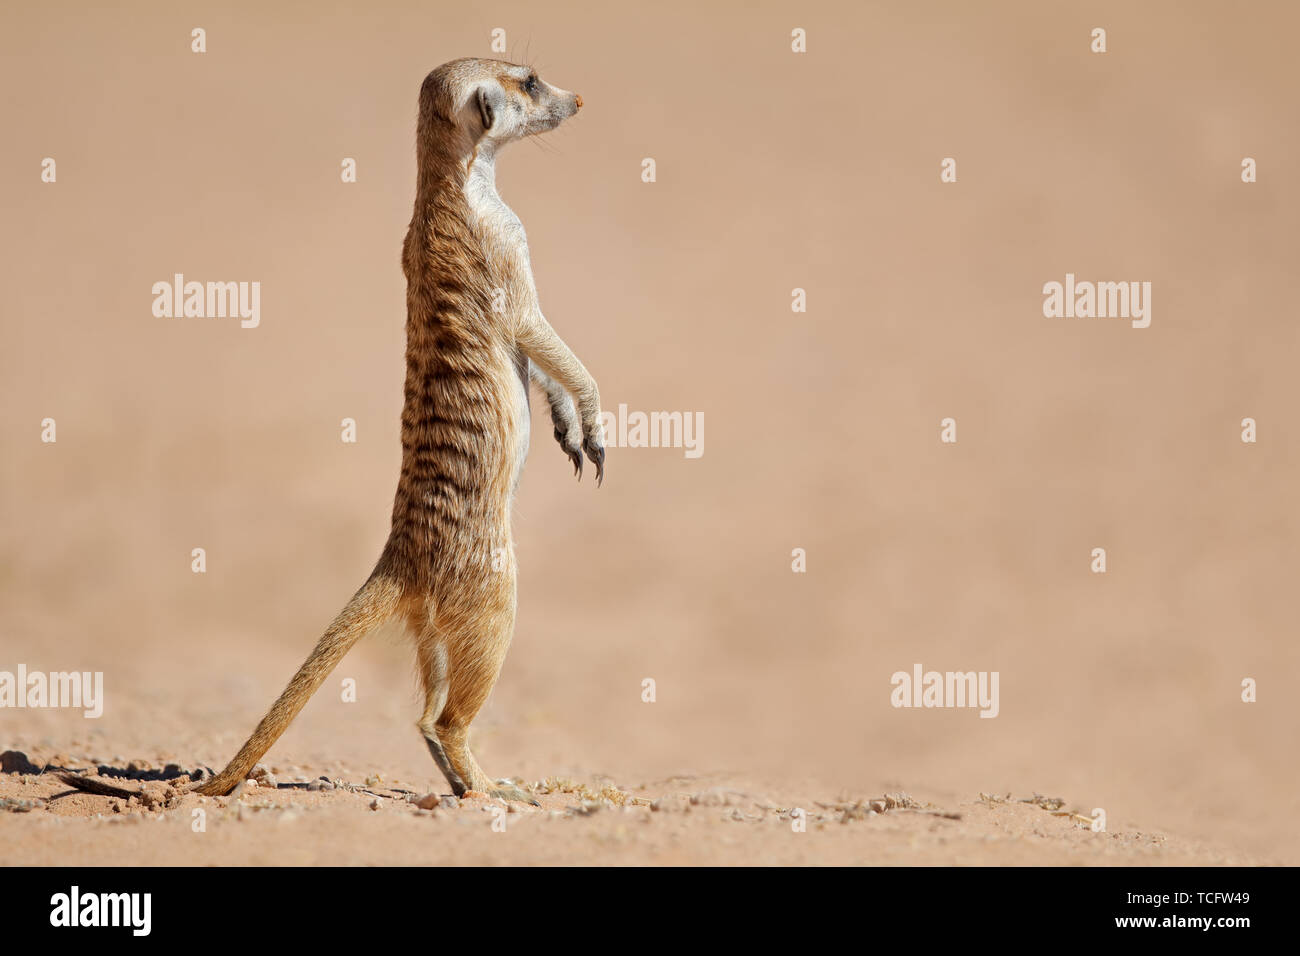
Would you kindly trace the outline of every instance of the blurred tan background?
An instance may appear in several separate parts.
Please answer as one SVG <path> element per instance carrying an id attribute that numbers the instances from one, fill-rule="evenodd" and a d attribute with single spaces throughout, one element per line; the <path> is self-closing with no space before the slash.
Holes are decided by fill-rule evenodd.
<path id="1" fill-rule="evenodd" d="M 545 312 L 598 379 L 607 408 L 704 412 L 704 457 L 689 461 L 680 449 L 611 449 L 605 487 L 575 483 L 536 400 L 532 451 L 516 507 L 521 605 L 514 647 L 475 735 L 490 774 L 606 773 L 627 781 L 728 770 L 839 788 L 1061 793 L 1128 826 L 1153 826 L 1300 864 L 1296 619 L 1298 334 L 1295 311 L 1300 7 L 1279 3 L 753 3 L 237 4 L 7 5 L 0 17 L 0 258 L 4 275 L 0 391 L 0 669 L 104 670 L 109 701 L 97 723 L 63 711 L 0 711 L 0 745 L 100 755 L 168 752 L 185 764 L 223 765 L 372 564 L 385 538 L 398 466 L 405 287 L 398 262 L 413 195 L 415 95 L 427 70 L 453 57 L 490 54 L 490 30 L 505 28 L 511 56 L 585 98 L 581 115 L 544 141 L 514 145 L 498 162 L 500 191 L 525 222 Z M 413 725 L 420 707 L 405 646 L 379 639 L 357 649 L 336 675 L 359 680 L 359 703 L 342 705 L 333 679 L 272 752 L 441 784 Z M 891 708 L 889 675 L 912 668 L 1001 672 L 1001 714 Z M 1041 286 L 1069 272 L 1082 279 L 1151 281 L 1153 322 L 1043 318 Z M 154 318 L 150 286 L 179 272 L 196 281 L 260 281 L 262 321 Z M 1089 572 L 1091 548 L 1107 548 L 1109 573 Z M 939 421 L 956 418 L 959 443 L 939 443 Z M 1259 421 L 1258 444 L 1239 441 L 1243 417 Z M 340 442 L 341 418 L 357 419 L 359 443 Z M 939 183 L 942 158 L 957 159 L 958 183 Z M 57 419 L 58 444 L 40 443 L 42 418 Z M 1240 182 L 1242 157 L 1258 160 L 1259 182 Z M 807 29 L 808 53 L 790 52 L 791 28 Z M 1244 677 L 1259 680 L 1259 702 L 1239 701 Z M 357 159 L 358 183 L 340 183 L 342 158 Z M 1109 53 L 1089 52 L 1095 26 L 1107 29 Z M 190 573 L 193 547 L 207 549 L 208 573 Z M 807 289 L 808 313 L 790 312 L 792 288 Z M 658 703 L 641 703 L 642 678 L 658 681 Z M 207 53 L 189 52 L 194 26 L 207 30 Z M 794 547 L 807 549 L 807 574 L 790 572 Z M 57 184 L 39 180 L 45 156 L 57 160 Z M 657 160 L 657 183 L 640 181 L 642 158 Z"/>

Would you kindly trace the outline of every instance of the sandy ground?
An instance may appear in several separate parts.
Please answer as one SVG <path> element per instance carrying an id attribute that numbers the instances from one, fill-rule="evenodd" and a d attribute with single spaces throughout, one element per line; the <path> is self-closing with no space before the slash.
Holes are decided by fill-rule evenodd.
<path id="1" fill-rule="evenodd" d="M 141 793 L 130 800 L 77 792 L 12 751 L 5 755 L 10 772 L 0 779 L 0 803 L 12 811 L 0 820 L 0 838 L 26 847 L 24 862 L 40 865 L 115 865 L 124 862 L 155 865 L 741 865 L 1233 865 L 1259 861 L 1161 831 L 1093 832 L 1086 813 L 1042 794 L 1019 799 L 1010 794 L 941 795 L 932 800 L 899 791 L 874 798 L 783 789 L 733 775 L 683 776 L 624 787 L 601 777 L 587 782 L 553 778 L 528 785 L 540 805 L 510 803 L 473 791 L 460 798 L 373 775 L 311 776 L 315 768 L 265 766 L 231 797 L 208 798 L 183 792 L 189 777 L 176 765 L 157 768 L 140 759 L 96 777 Z"/>
<path id="2" fill-rule="evenodd" d="M 535 402 L 533 446 L 515 510 L 521 608 L 513 648 L 471 741 L 489 774 L 574 784 L 541 795 L 542 813 L 509 813 L 503 834 L 485 800 L 424 812 L 404 799 L 445 790 L 413 725 L 421 706 L 404 636 L 384 634 L 357 647 L 265 759 L 280 787 L 163 811 L 76 795 L 14 758 L 0 780 L 3 863 L 1300 863 L 1300 655 L 1295 638 L 1300 333 L 1292 295 L 1300 205 L 1295 4 L 1100 3 L 1081 8 L 1025 4 L 628 5 L 497 4 L 487 20 L 464 5 L 398 4 L 383 18 L 342 6 L 303 14 L 242 3 L 201 12 L 155 3 L 107 10 L 8 5 L 1 16 L 0 256 L 10 277 L 0 299 L 0 669 L 102 671 L 106 706 L 97 720 L 70 709 L 0 709 L 0 746 L 39 767 L 222 767 L 371 567 L 385 538 L 398 465 L 404 302 L 398 252 L 411 212 L 415 91 L 428 68 L 487 48 L 492 27 L 588 105 L 556 136 L 502 154 L 498 183 L 526 225 L 547 316 L 598 378 L 606 407 L 704 413 L 704 455 L 673 448 L 611 448 L 605 487 L 576 483 Z M 1041 288 L 1066 276 L 1153 282 L 1153 324 L 1043 318 Z M 178 272 L 199 280 L 262 282 L 261 325 L 153 317 L 151 285 Z M 1000 673 L 1000 713 L 891 707 L 891 675 L 914 667 Z M 1021 799 L 1058 796 L 1066 811 L 1106 811 L 1107 833 Z M 917 802 L 876 813 L 836 809 L 900 792 Z M 1088 33 L 1106 25 L 1111 52 L 1090 54 Z M 292 787 L 322 776 L 349 785 L 321 792 Z M 808 54 L 789 52 L 791 27 L 808 29 Z M 208 53 L 189 52 L 193 26 L 208 28 Z M 940 420 L 957 419 L 958 444 L 939 443 Z M 1242 156 L 1258 159 L 1259 182 L 1240 182 Z M 43 156 L 58 159 L 57 183 L 39 181 Z M 958 158 L 958 182 L 938 181 L 945 156 Z M 358 159 L 358 182 L 340 183 L 342 158 Z M 1259 422 L 1258 443 L 1239 441 L 1244 416 Z M 1090 572 L 1094 547 L 1107 548 L 1108 573 Z M 794 287 L 807 289 L 808 312 L 790 312 Z M 358 423 L 356 444 L 339 441 L 343 417 Z M 809 812 L 807 833 L 792 831 L 791 807 Z M 642 158 L 657 159 L 657 182 L 641 182 Z M 57 419 L 57 443 L 40 442 L 44 418 Z"/>

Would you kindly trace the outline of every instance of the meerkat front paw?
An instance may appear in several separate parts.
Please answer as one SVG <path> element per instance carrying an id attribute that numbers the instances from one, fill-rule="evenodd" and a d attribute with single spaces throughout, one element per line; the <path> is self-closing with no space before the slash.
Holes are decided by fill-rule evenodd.
<path id="1" fill-rule="evenodd" d="M 554 437 L 565 453 L 573 463 L 576 477 L 581 480 L 583 466 L 582 447 L 580 433 L 575 431 L 565 432 L 557 425 L 554 431 Z"/>
<path id="2" fill-rule="evenodd" d="M 581 480 L 583 466 L 582 453 L 582 429 L 571 400 L 565 393 L 558 392 L 549 397 L 555 439 L 574 465 L 576 477 Z"/>

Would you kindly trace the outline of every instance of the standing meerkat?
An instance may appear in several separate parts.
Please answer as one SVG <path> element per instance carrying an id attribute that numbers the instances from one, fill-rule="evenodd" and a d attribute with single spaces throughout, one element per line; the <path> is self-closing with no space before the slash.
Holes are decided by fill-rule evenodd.
<path id="1" fill-rule="evenodd" d="M 364 636 L 394 617 L 404 621 L 413 637 L 426 702 L 418 726 L 433 758 L 458 797 L 470 789 L 513 800 L 537 802 L 522 789 L 489 780 L 468 748 L 468 730 L 497 679 L 513 634 L 517 593 L 509 512 L 529 443 L 529 378 L 543 387 L 550 405 L 556 437 L 581 479 L 583 452 L 595 466 L 598 485 L 603 479 L 605 455 L 597 383 L 544 318 L 539 306 L 524 229 L 495 188 L 495 161 L 498 150 L 512 141 L 552 130 L 579 111 L 582 97 L 543 82 L 531 68 L 493 59 L 463 59 L 443 64 L 425 77 L 419 96 L 416 197 L 401 261 L 407 282 L 406 373 L 401 429 L 403 455 L 389 538 L 370 577 L 336 618 L 243 747 L 222 772 L 194 787 L 199 794 L 224 795 L 244 780 L 349 650 Z"/>

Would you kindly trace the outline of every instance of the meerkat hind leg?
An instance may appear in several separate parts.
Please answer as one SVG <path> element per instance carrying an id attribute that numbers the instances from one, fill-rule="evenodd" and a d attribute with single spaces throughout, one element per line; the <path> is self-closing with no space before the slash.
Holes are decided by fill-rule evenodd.
<path id="1" fill-rule="evenodd" d="M 446 698 L 435 722 L 436 733 L 442 752 L 456 777 L 469 789 L 507 800 L 540 805 L 531 794 L 519 787 L 504 781 L 497 782 L 488 777 L 479 766 L 468 746 L 468 733 L 470 724 L 481 708 L 494 684 L 507 648 L 513 626 L 513 613 L 506 615 L 487 615 L 477 624 L 486 629 L 476 637 L 480 647 L 490 648 L 490 653 L 465 653 L 460 660 L 452 653 L 449 666 Z"/>
<path id="2" fill-rule="evenodd" d="M 448 694 L 446 658 L 445 650 L 435 642 L 434 635 L 428 635 L 420 641 L 417 652 L 420 668 L 421 679 L 425 690 L 425 708 L 417 726 L 425 740 L 428 750 L 456 796 L 461 796 L 469 787 L 455 771 L 448 759 L 438 735 L 437 723 L 445 706 Z"/>

